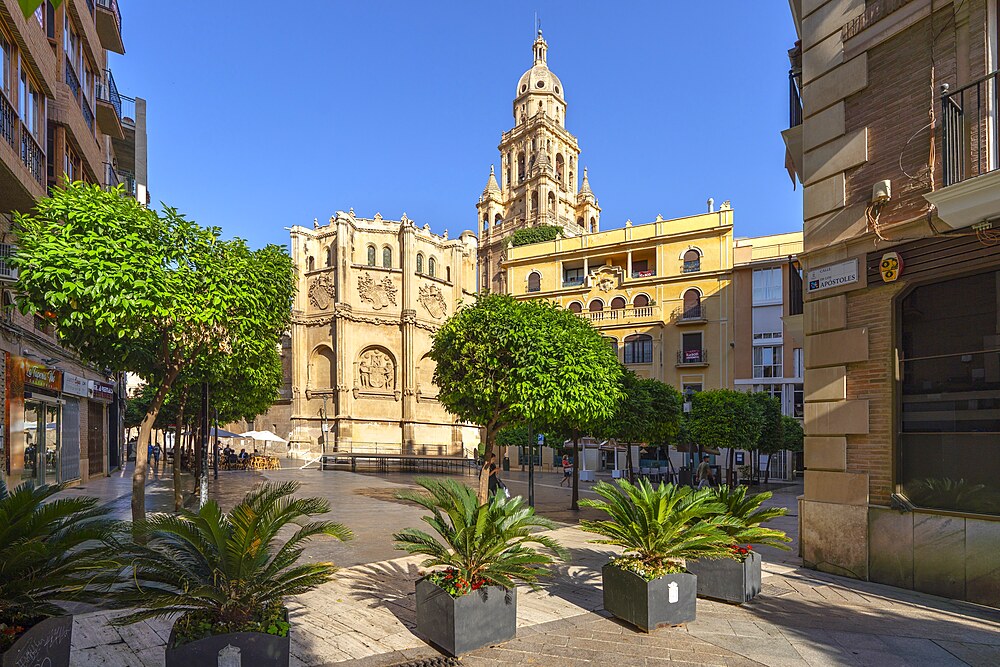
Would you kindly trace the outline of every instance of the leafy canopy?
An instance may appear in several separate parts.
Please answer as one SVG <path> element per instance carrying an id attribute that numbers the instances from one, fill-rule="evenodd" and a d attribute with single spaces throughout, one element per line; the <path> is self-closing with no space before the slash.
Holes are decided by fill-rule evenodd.
<path id="1" fill-rule="evenodd" d="M 782 415 L 782 427 L 783 449 L 794 452 L 799 452 L 803 451 L 804 432 L 801 422 L 792 416 Z"/>
<path id="2" fill-rule="evenodd" d="M 0 624 L 28 626 L 45 617 L 65 614 L 56 601 L 95 601 L 102 585 L 112 583 L 110 575 L 116 567 L 102 541 L 111 536 L 113 523 L 109 518 L 107 508 L 99 507 L 97 498 L 86 497 L 51 499 L 65 487 L 57 485 L 35 487 L 31 482 L 22 484 L 10 492 L 0 479 Z M 7 648 L 3 643 L 5 635 L 0 634 L 0 652 Z"/>
<path id="3" fill-rule="evenodd" d="M 438 534 L 439 539 L 419 529 L 407 528 L 395 534 L 396 548 L 410 553 L 429 556 L 421 565 L 427 567 L 441 566 L 452 569 L 465 581 L 499 586 L 509 589 L 521 582 L 534 586 L 540 577 L 548 574 L 548 567 L 556 559 L 565 560 L 568 552 L 549 536 L 539 533 L 537 529 L 555 529 L 555 523 L 540 516 L 518 496 L 508 498 L 503 494 L 494 494 L 488 502 L 480 503 L 475 490 L 452 479 L 439 480 L 424 478 L 416 481 L 427 492 L 400 492 L 398 497 L 418 504 L 432 513 L 421 518 Z"/>
<path id="4" fill-rule="evenodd" d="M 780 400 L 762 392 L 757 392 L 749 394 L 756 406 L 760 416 L 761 424 L 754 449 L 771 454 L 778 452 L 784 448 L 783 425 Z"/>
<path id="5" fill-rule="evenodd" d="M 336 569 L 332 562 L 298 563 L 307 541 L 322 534 L 342 540 L 351 539 L 351 532 L 341 524 L 312 519 L 329 511 L 329 503 L 319 498 L 293 498 L 299 485 L 293 481 L 279 484 L 265 483 L 254 487 L 229 513 L 223 513 L 215 500 L 210 500 L 196 512 L 183 509 L 179 515 L 157 514 L 137 526 L 140 539 L 118 545 L 126 567 L 131 568 L 126 585 L 114 592 L 115 606 L 139 609 L 113 621 L 120 625 L 181 613 L 208 623 L 216 634 L 247 629 L 282 605 L 286 597 L 304 593 L 330 580 Z M 282 541 L 278 534 L 291 534 Z"/>
<path id="6" fill-rule="evenodd" d="M 661 444 L 675 439 L 679 431 L 682 417 L 682 397 L 679 391 L 673 387 L 657 380 L 640 378 L 632 370 L 624 369 L 621 378 L 621 390 L 624 397 L 611 418 L 606 420 L 595 428 L 594 432 L 604 437 L 614 438 L 621 442 Z"/>
<path id="7" fill-rule="evenodd" d="M 710 447 L 752 450 L 756 449 L 764 423 L 759 403 L 751 394 L 725 389 L 717 389 L 695 393 L 692 399 L 692 406 L 687 425 L 688 432 L 694 443 Z"/>
<path id="8" fill-rule="evenodd" d="M 521 229 L 514 232 L 511 239 L 511 243 L 515 247 L 541 242 L 554 240 L 559 237 L 562 231 L 560 227 L 549 225 L 538 226 Z"/>

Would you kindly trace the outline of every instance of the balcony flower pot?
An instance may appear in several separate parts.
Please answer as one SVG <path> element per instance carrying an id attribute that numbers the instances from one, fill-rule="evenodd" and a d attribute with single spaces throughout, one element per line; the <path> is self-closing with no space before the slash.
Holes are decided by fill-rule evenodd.
<path id="1" fill-rule="evenodd" d="M 54 667 L 69 667 L 72 627 L 72 615 L 66 615 L 47 618 L 28 628 L 6 651 L 0 652 L 0 666 L 5 667 L 20 667 L 24 665 L 42 665 Z"/>
<path id="2" fill-rule="evenodd" d="M 259 632 L 238 632 L 214 635 L 177 645 L 177 624 L 171 630 L 165 654 L 165 667 L 225 667 L 241 665 L 252 665 L 256 667 L 288 667 L 290 659 L 290 635 L 280 636 Z M 287 609 L 283 609 L 283 618 L 287 623 Z"/>
<path id="3" fill-rule="evenodd" d="M 699 579 L 694 575 L 684 572 L 664 575 L 649 581 L 631 571 L 622 568 L 611 562 L 602 567 L 603 593 L 604 607 L 608 612 L 647 633 L 661 626 L 678 625 L 694 621 L 696 617 L 696 594 Z"/>
<path id="4" fill-rule="evenodd" d="M 416 609 L 417 633 L 449 656 L 456 656 L 486 646 L 503 642 L 514 638 L 516 630 L 516 589 L 507 589 L 497 586 L 485 586 L 455 598 L 425 577 L 416 582 Z"/>
<path id="5" fill-rule="evenodd" d="M 687 570 L 698 577 L 697 597 L 708 598 L 736 604 L 741 604 L 749 601 L 761 592 L 761 555 L 749 549 L 743 559 L 732 558 L 702 561 L 692 561 L 687 564 Z"/>

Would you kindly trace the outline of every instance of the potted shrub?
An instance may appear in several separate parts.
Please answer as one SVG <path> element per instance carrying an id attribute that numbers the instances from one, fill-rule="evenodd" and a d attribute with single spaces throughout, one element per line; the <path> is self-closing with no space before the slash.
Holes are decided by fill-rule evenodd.
<path id="1" fill-rule="evenodd" d="M 394 535 L 398 549 L 428 557 L 421 566 L 438 568 L 416 582 L 416 615 L 418 632 L 438 648 L 452 656 L 514 638 L 516 626 L 516 583 L 523 583 L 534 587 L 555 559 L 564 560 L 567 552 L 551 537 L 538 533 L 536 529 L 554 529 L 555 523 L 537 515 L 519 496 L 508 498 L 503 494 L 495 494 L 485 503 L 479 504 L 476 490 L 452 480 L 418 479 L 418 483 L 426 492 L 400 492 L 399 498 L 417 503 L 432 513 L 422 518 L 437 532 L 437 538 L 419 529 L 407 528 Z"/>
<path id="2" fill-rule="evenodd" d="M 663 625 L 676 625 L 693 621 L 696 615 L 697 577 L 685 571 L 685 561 L 698 558 L 723 558 L 728 555 L 731 539 L 721 528 L 730 520 L 721 515 L 721 506 L 714 502 L 708 490 L 697 491 L 689 487 L 663 483 L 655 487 L 645 478 L 634 484 L 622 479 L 613 484 L 600 482 L 593 488 L 604 500 L 582 500 L 581 505 L 602 510 L 610 516 L 607 520 L 586 520 L 581 522 L 582 529 L 605 537 L 592 542 L 623 547 L 623 555 L 614 558 L 602 568 L 604 607 L 608 612 L 646 632 Z"/>
<path id="3" fill-rule="evenodd" d="M 100 594 L 100 587 L 113 581 L 115 565 L 107 559 L 108 552 L 102 542 L 110 537 L 113 524 L 106 509 L 98 506 L 97 498 L 86 497 L 51 500 L 52 496 L 62 490 L 63 486 L 55 485 L 36 487 L 30 483 L 21 484 L 10 493 L 0 480 L 0 663 L 3 667 L 43 664 L 53 667 L 68 667 L 69 661 L 73 618 L 55 603 L 63 601 L 93 601 Z"/>
<path id="4" fill-rule="evenodd" d="M 698 576 L 698 596 L 739 604 L 749 601 L 761 592 L 761 555 L 753 550 L 753 545 L 764 545 L 786 549 L 790 539 L 782 531 L 761 527 L 764 523 L 787 513 L 787 509 L 780 507 L 763 508 L 763 503 L 773 495 L 768 492 L 748 496 L 746 486 L 727 487 L 721 486 L 710 489 L 716 503 L 722 506 L 722 515 L 732 519 L 723 529 L 731 539 L 730 558 L 707 561 L 693 561 L 688 563 L 688 571 Z"/>
<path id="5" fill-rule="evenodd" d="M 320 498 L 292 498 L 299 484 L 291 482 L 279 484 L 266 483 L 256 486 L 229 512 L 224 514 L 212 499 L 196 512 L 185 510 L 176 515 L 162 514 L 150 516 L 146 522 L 134 526 L 136 540 L 120 545 L 129 570 L 122 579 L 129 584 L 114 593 L 117 606 L 139 609 L 112 621 L 119 626 L 147 619 L 177 614 L 166 648 L 166 667 L 217 667 L 222 657 L 239 655 L 242 664 L 257 667 L 286 667 L 289 663 L 289 624 L 285 598 L 306 592 L 330 580 L 336 568 L 329 562 L 297 564 L 307 541 L 322 534 L 344 540 L 351 538 L 351 532 L 340 524 L 312 519 L 329 511 L 329 504 Z M 278 534 L 284 527 L 298 526 L 285 541 L 278 540 Z"/>

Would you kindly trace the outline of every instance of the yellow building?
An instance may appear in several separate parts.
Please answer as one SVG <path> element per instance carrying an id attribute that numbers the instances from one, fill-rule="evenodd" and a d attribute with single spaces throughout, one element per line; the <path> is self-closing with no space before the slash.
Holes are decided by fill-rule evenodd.
<path id="1" fill-rule="evenodd" d="M 591 321 L 616 349 L 622 362 L 642 377 L 654 378 L 682 389 L 703 390 L 733 386 L 732 324 L 733 212 L 727 201 L 719 211 L 639 225 L 626 224 L 624 228 L 508 248 L 502 265 L 509 293 L 520 299 L 549 299 Z"/>

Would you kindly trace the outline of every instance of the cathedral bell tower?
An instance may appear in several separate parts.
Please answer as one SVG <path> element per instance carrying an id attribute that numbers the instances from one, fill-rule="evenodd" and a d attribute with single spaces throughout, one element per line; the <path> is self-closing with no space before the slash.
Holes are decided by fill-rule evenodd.
<path id="1" fill-rule="evenodd" d="M 480 273 L 480 291 L 507 292 L 502 264 L 509 237 L 519 229 L 543 225 L 558 226 L 565 237 L 598 232 L 600 209 L 585 175 L 582 187 L 578 189 L 579 149 L 577 139 L 565 129 L 566 105 L 562 83 L 547 67 L 547 44 L 540 29 L 533 45 L 533 65 L 519 79 L 513 104 L 514 127 L 503 134 L 499 145 L 502 183 L 498 182 L 492 166 L 488 181 L 477 205 L 480 235 L 479 253 Z"/>

